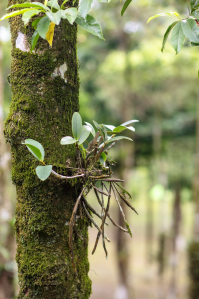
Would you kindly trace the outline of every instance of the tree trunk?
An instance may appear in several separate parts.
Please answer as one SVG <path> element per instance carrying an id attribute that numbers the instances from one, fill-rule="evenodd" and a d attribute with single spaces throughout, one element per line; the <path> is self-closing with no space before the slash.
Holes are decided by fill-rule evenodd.
<path id="1" fill-rule="evenodd" d="M 31 26 L 24 28 L 20 17 L 15 17 L 11 22 L 12 47 L 11 82 L 13 96 L 10 111 L 6 121 L 6 128 L 5 133 L 7 141 L 11 143 L 12 155 L 12 178 L 17 190 L 16 224 L 17 254 L 16 258 L 18 265 L 20 291 L 17 299 L 25 298 L 50 299 L 90 298 L 91 282 L 88 276 L 89 267 L 88 256 L 88 222 L 83 213 L 81 217 L 77 217 L 73 245 L 78 278 L 75 274 L 71 260 L 69 246 L 69 223 L 74 205 L 82 187 L 78 180 L 67 182 L 61 182 L 52 176 L 47 180 L 43 182 L 38 179 L 35 173 L 35 167 L 39 164 L 21 143 L 24 139 L 29 138 L 36 140 L 44 145 L 45 153 L 45 164 L 52 164 L 59 173 L 66 174 L 66 159 L 70 166 L 75 166 L 76 154 L 75 146 L 60 146 L 60 139 L 65 136 L 72 135 L 71 128 L 71 122 L 72 114 L 79 109 L 79 87 L 78 66 L 76 46 L 77 40 L 77 25 L 71 26 L 67 21 L 62 21 L 60 26 L 56 26 L 53 47 L 50 49 L 46 41 L 39 39 L 36 53 L 30 53 L 30 40 L 33 32 Z M 9 0 L 9 5 L 17 2 L 13 0 Z M 20 4 L 27 1 L 21 0 Z"/>

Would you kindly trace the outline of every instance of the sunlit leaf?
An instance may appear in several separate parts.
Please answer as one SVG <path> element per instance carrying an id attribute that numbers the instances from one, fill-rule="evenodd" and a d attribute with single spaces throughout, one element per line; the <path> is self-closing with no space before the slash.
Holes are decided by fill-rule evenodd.
<path id="1" fill-rule="evenodd" d="M 43 146 L 38 142 L 32 139 L 26 139 L 24 143 L 22 144 L 25 144 L 30 152 L 32 153 L 34 157 L 38 159 L 39 161 L 43 161 L 44 160 L 45 152 Z"/>
<path id="2" fill-rule="evenodd" d="M 22 20 L 24 23 L 24 25 L 27 25 L 30 19 L 35 15 L 39 14 L 41 11 L 42 10 L 35 9 L 33 10 L 27 11 L 23 14 L 22 19 Z"/>
<path id="3" fill-rule="evenodd" d="M 17 10 L 19 11 L 14 11 L 3 16 L 0 20 L 1 21 L 5 19 L 6 19 L 19 15 L 23 14 L 28 11 L 35 10 L 34 8 L 26 8 L 28 9 Z"/>
<path id="4" fill-rule="evenodd" d="M 50 23 L 50 19 L 46 16 L 42 18 L 39 22 L 37 26 L 37 30 L 39 35 L 44 39 L 46 39 L 46 35 L 49 29 Z"/>
<path id="5" fill-rule="evenodd" d="M 135 122 L 139 122 L 139 120 L 130 120 L 126 122 L 121 124 L 121 126 L 126 126 L 130 124 Z"/>
<path id="6" fill-rule="evenodd" d="M 127 127 L 125 126 L 119 126 L 115 128 L 114 128 L 112 132 L 115 133 L 113 132 L 119 133 L 127 129 Z"/>
<path id="7" fill-rule="evenodd" d="M 60 145 L 64 145 L 73 144 L 77 142 L 78 141 L 70 136 L 67 136 L 62 138 L 60 143 L 62 144 Z"/>
<path id="8" fill-rule="evenodd" d="M 107 140 L 106 143 L 107 144 L 111 142 L 117 141 L 118 140 L 126 139 L 132 141 L 134 141 L 130 138 L 125 136 L 116 136 L 114 137 L 113 137 Z"/>
<path id="9" fill-rule="evenodd" d="M 176 52 L 177 55 L 181 50 L 183 46 L 185 38 L 185 37 L 182 27 L 181 23 L 183 22 L 178 22 L 180 23 L 176 24 L 172 32 L 171 39 L 171 44 L 174 49 Z"/>
<path id="10" fill-rule="evenodd" d="M 82 0 L 80 3 L 79 7 L 79 11 L 82 17 L 85 19 L 88 13 L 91 9 L 91 7 L 93 0 Z"/>
<path id="11" fill-rule="evenodd" d="M 168 13 L 163 13 L 157 14 L 149 18 L 147 22 L 148 23 L 153 19 L 158 17 L 167 16 L 175 16 L 179 18 L 179 14 L 176 12 L 170 12 Z"/>
<path id="12" fill-rule="evenodd" d="M 113 131 L 115 128 L 115 126 L 111 125 L 105 125 L 109 130 Z"/>
<path id="13" fill-rule="evenodd" d="M 104 38 L 102 32 L 101 27 L 99 23 L 95 18 L 90 15 L 87 15 L 86 19 L 85 19 L 79 15 L 78 15 L 75 21 L 77 24 L 85 30 L 89 32 L 94 35 L 95 35 L 104 40 Z"/>
<path id="14" fill-rule="evenodd" d="M 50 175 L 52 170 L 52 165 L 49 165 L 45 166 L 37 166 L 36 169 L 36 173 L 39 179 L 43 181 L 47 179 Z"/>
<path id="15" fill-rule="evenodd" d="M 60 10 L 60 7 L 58 3 L 58 0 L 51 0 L 47 2 L 47 5 L 54 8 L 58 10 Z"/>
<path id="16" fill-rule="evenodd" d="M 179 21 L 176 21 L 172 23 L 167 29 L 164 35 L 162 46 L 161 50 L 163 53 L 164 49 L 164 48 L 168 38 L 171 31 L 174 27 Z"/>
<path id="17" fill-rule="evenodd" d="M 62 11 L 60 10 L 58 10 L 58 11 L 54 13 L 52 12 L 46 12 L 46 14 L 50 20 L 52 22 L 57 25 L 59 25 L 61 20 L 62 15 Z"/>
<path id="18" fill-rule="evenodd" d="M 29 3 L 31 2 L 27 2 L 20 4 L 15 4 L 10 6 L 5 10 L 8 10 L 14 8 L 32 8 L 43 9 L 47 11 L 51 11 L 50 10 L 48 7 L 43 4 L 39 2 L 35 2 Z"/>
<path id="19" fill-rule="evenodd" d="M 64 19 L 68 19 L 69 23 L 72 24 L 73 24 L 77 17 L 78 12 L 77 8 L 71 7 L 73 8 L 69 8 L 61 11 L 62 15 L 63 20 Z"/>
<path id="20" fill-rule="evenodd" d="M 49 29 L 46 35 L 46 39 L 52 48 L 53 36 L 54 38 L 54 31 L 55 25 L 52 21 L 49 27 Z"/>

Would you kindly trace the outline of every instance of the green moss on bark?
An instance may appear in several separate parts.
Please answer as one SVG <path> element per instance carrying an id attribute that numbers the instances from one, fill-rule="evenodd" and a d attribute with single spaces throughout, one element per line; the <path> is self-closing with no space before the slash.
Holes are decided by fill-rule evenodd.
<path id="1" fill-rule="evenodd" d="M 87 230 L 89 223 L 82 211 L 81 217 L 77 219 L 77 228 L 74 232 L 74 253 L 77 267 L 78 277 L 76 277 L 72 266 L 69 249 L 69 236 L 68 225 L 75 202 L 82 187 L 78 180 L 72 184 L 61 182 L 55 178 L 51 177 L 45 182 L 41 182 L 35 174 L 35 168 L 39 164 L 21 143 L 24 139 L 29 138 L 35 139 L 45 147 L 45 164 L 55 164 L 59 173 L 66 174 L 66 160 L 70 159 L 71 164 L 75 164 L 76 156 L 75 146 L 60 146 L 60 140 L 63 136 L 71 135 L 71 122 L 72 114 L 79 109 L 79 88 L 78 65 L 76 49 L 76 41 L 77 29 L 76 25 L 71 26 L 67 21 L 62 22 L 60 26 L 56 28 L 54 42 L 51 50 L 46 41 L 39 40 L 39 46 L 36 53 L 24 52 L 14 46 L 19 31 L 27 35 L 27 46 L 30 41 L 32 30 L 31 26 L 23 28 L 20 16 L 11 20 L 12 48 L 11 84 L 13 96 L 9 114 L 6 121 L 5 135 L 12 148 L 12 178 L 17 188 L 16 226 L 17 250 L 17 260 L 19 271 L 20 292 L 17 298 L 58 299 L 89 298 L 91 291 L 91 282 L 88 276 L 89 267 L 88 258 L 88 234 Z M 52 75 L 55 69 L 66 63 L 67 69 L 64 78 Z M 26 1 L 9 1 L 9 5 L 18 2 Z"/>

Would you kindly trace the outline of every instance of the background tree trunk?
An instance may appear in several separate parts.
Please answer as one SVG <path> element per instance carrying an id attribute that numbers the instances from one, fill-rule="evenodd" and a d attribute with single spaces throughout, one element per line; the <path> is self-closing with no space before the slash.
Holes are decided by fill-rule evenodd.
<path id="1" fill-rule="evenodd" d="M 17 244 L 17 259 L 19 275 L 20 292 L 17 299 L 25 298 L 50 299 L 89 298 L 91 291 L 91 282 L 88 276 L 89 266 L 87 255 L 88 234 L 87 229 L 89 223 L 83 212 L 76 222 L 78 236 L 74 232 L 74 252 L 78 275 L 76 276 L 71 261 L 69 247 L 69 223 L 75 202 L 81 190 L 81 185 L 78 180 L 71 182 L 62 182 L 52 177 L 42 183 L 35 174 L 35 167 L 39 164 L 21 143 L 24 139 L 29 138 L 36 140 L 44 145 L 45 153 L 45 164 L 52 164 L 59 173 L 66 174 L 66 159 L 71 166 L 75 165 L 76 155 L 75 146 L 60 146 L 60 139 L 67 135 L 71 135 L 71 122 L 72 114 L 79 109 L 79 88 L 78 65 L 76 48 L 77 36 L 77 25 L 72 26 L 66 21 L 62 21 L 60 26 L 56 26 L 53 47 L 49 48 L 47 41 L 39 39 L 36 53 L 30 54 L 30 41 L 33 32 L 31 26 L 24 28 L 20 16 L 11 20 L 12 48 L 11 81 L 13 95 L 10 112 L 6 121 L 6 139 L 11 144 L 12 152 L 12 178 L 17 190 L 16 224 L 15 224 Z M 17 1 L 10 0 L 8 4 L 12 4 Z M 69 1 L 69 6 L 73 4 Z"/>

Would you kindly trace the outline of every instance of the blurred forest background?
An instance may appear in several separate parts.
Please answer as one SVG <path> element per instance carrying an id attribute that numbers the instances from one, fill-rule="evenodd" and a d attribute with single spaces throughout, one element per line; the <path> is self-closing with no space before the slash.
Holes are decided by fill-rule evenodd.
<path id="1" fill-rule="evenodd" d="M 197 47 L 190 48 L 188 42 L 181 53 L 176 56 L 170 44 L 167 44 L 164 54 L 160 52 L 163 34 L 174 18 L 170 17 L 159 18 L 146 25 L 148 18 L 157 13 L 174 11 L 188 15 L 187 0 L 133 0 L 123 17 L 119 16 L 122 5 L 119 0 L 106 4 L 94 0 L 94 15 L 101 22 L 105 40 L 103 41 L 79 29 L 78 40 L 78 52 L 81 87 L 80 94 L 80 110 L 83 120 L 90 122 L 94 119 L 99 123 L 118 125 L 129 119 L 138 119 L 139 123 L 135 124 L 136 131 L 133 135 L 134 142 L 123 141 L 114 148 L 111 154 L 117 162 L 113 172 L 125 180 L 125 185 L 132 195 L 134 205 L 140 216 L 138 216 L 125 209 L 133 234 L 132 239 L 110 225 L 106 231 L 112 242 L 108 244 L 109 260 L 105 259 L 103 248 L 99 246 L 95 255 L 91 255 L 96 233 L 94 228 L 90 229 L 89 255 L 90 263 L 90 276 L 93 282 L 93 293 L 90 299 L 198 299 L 189 292 L 193 276 L 191 247 L 199 257 L 199 248 L 189 246 L 193 240 L 198 241 L 199 211 L 198 189 L 199 159 L 199 141 L 198 82 L 199 56 Z M 15 261 L 14 220 L 15 200 L 15 189 L 11 182 L 11 165 L 9 147 L 5 144 L 3 134 L 3 123 L 9 111 L 11 96 L 9 81 L 11 53 L 9 26 L 4 20 L 0 25 L 0 299 L 13 299 L 17 293 L 17 269 Z M 112 203 L 112 210 L 118 223 L 122 224 L 117 207 Z M 0 0 L 0 16 L 4 15 L 7 1 Z M 199 267 L 195 259 L 194 263 L 196 268 L 195 275 L 199 285 Z M 92 193 L 87 197 L 94 206 Z"/>

